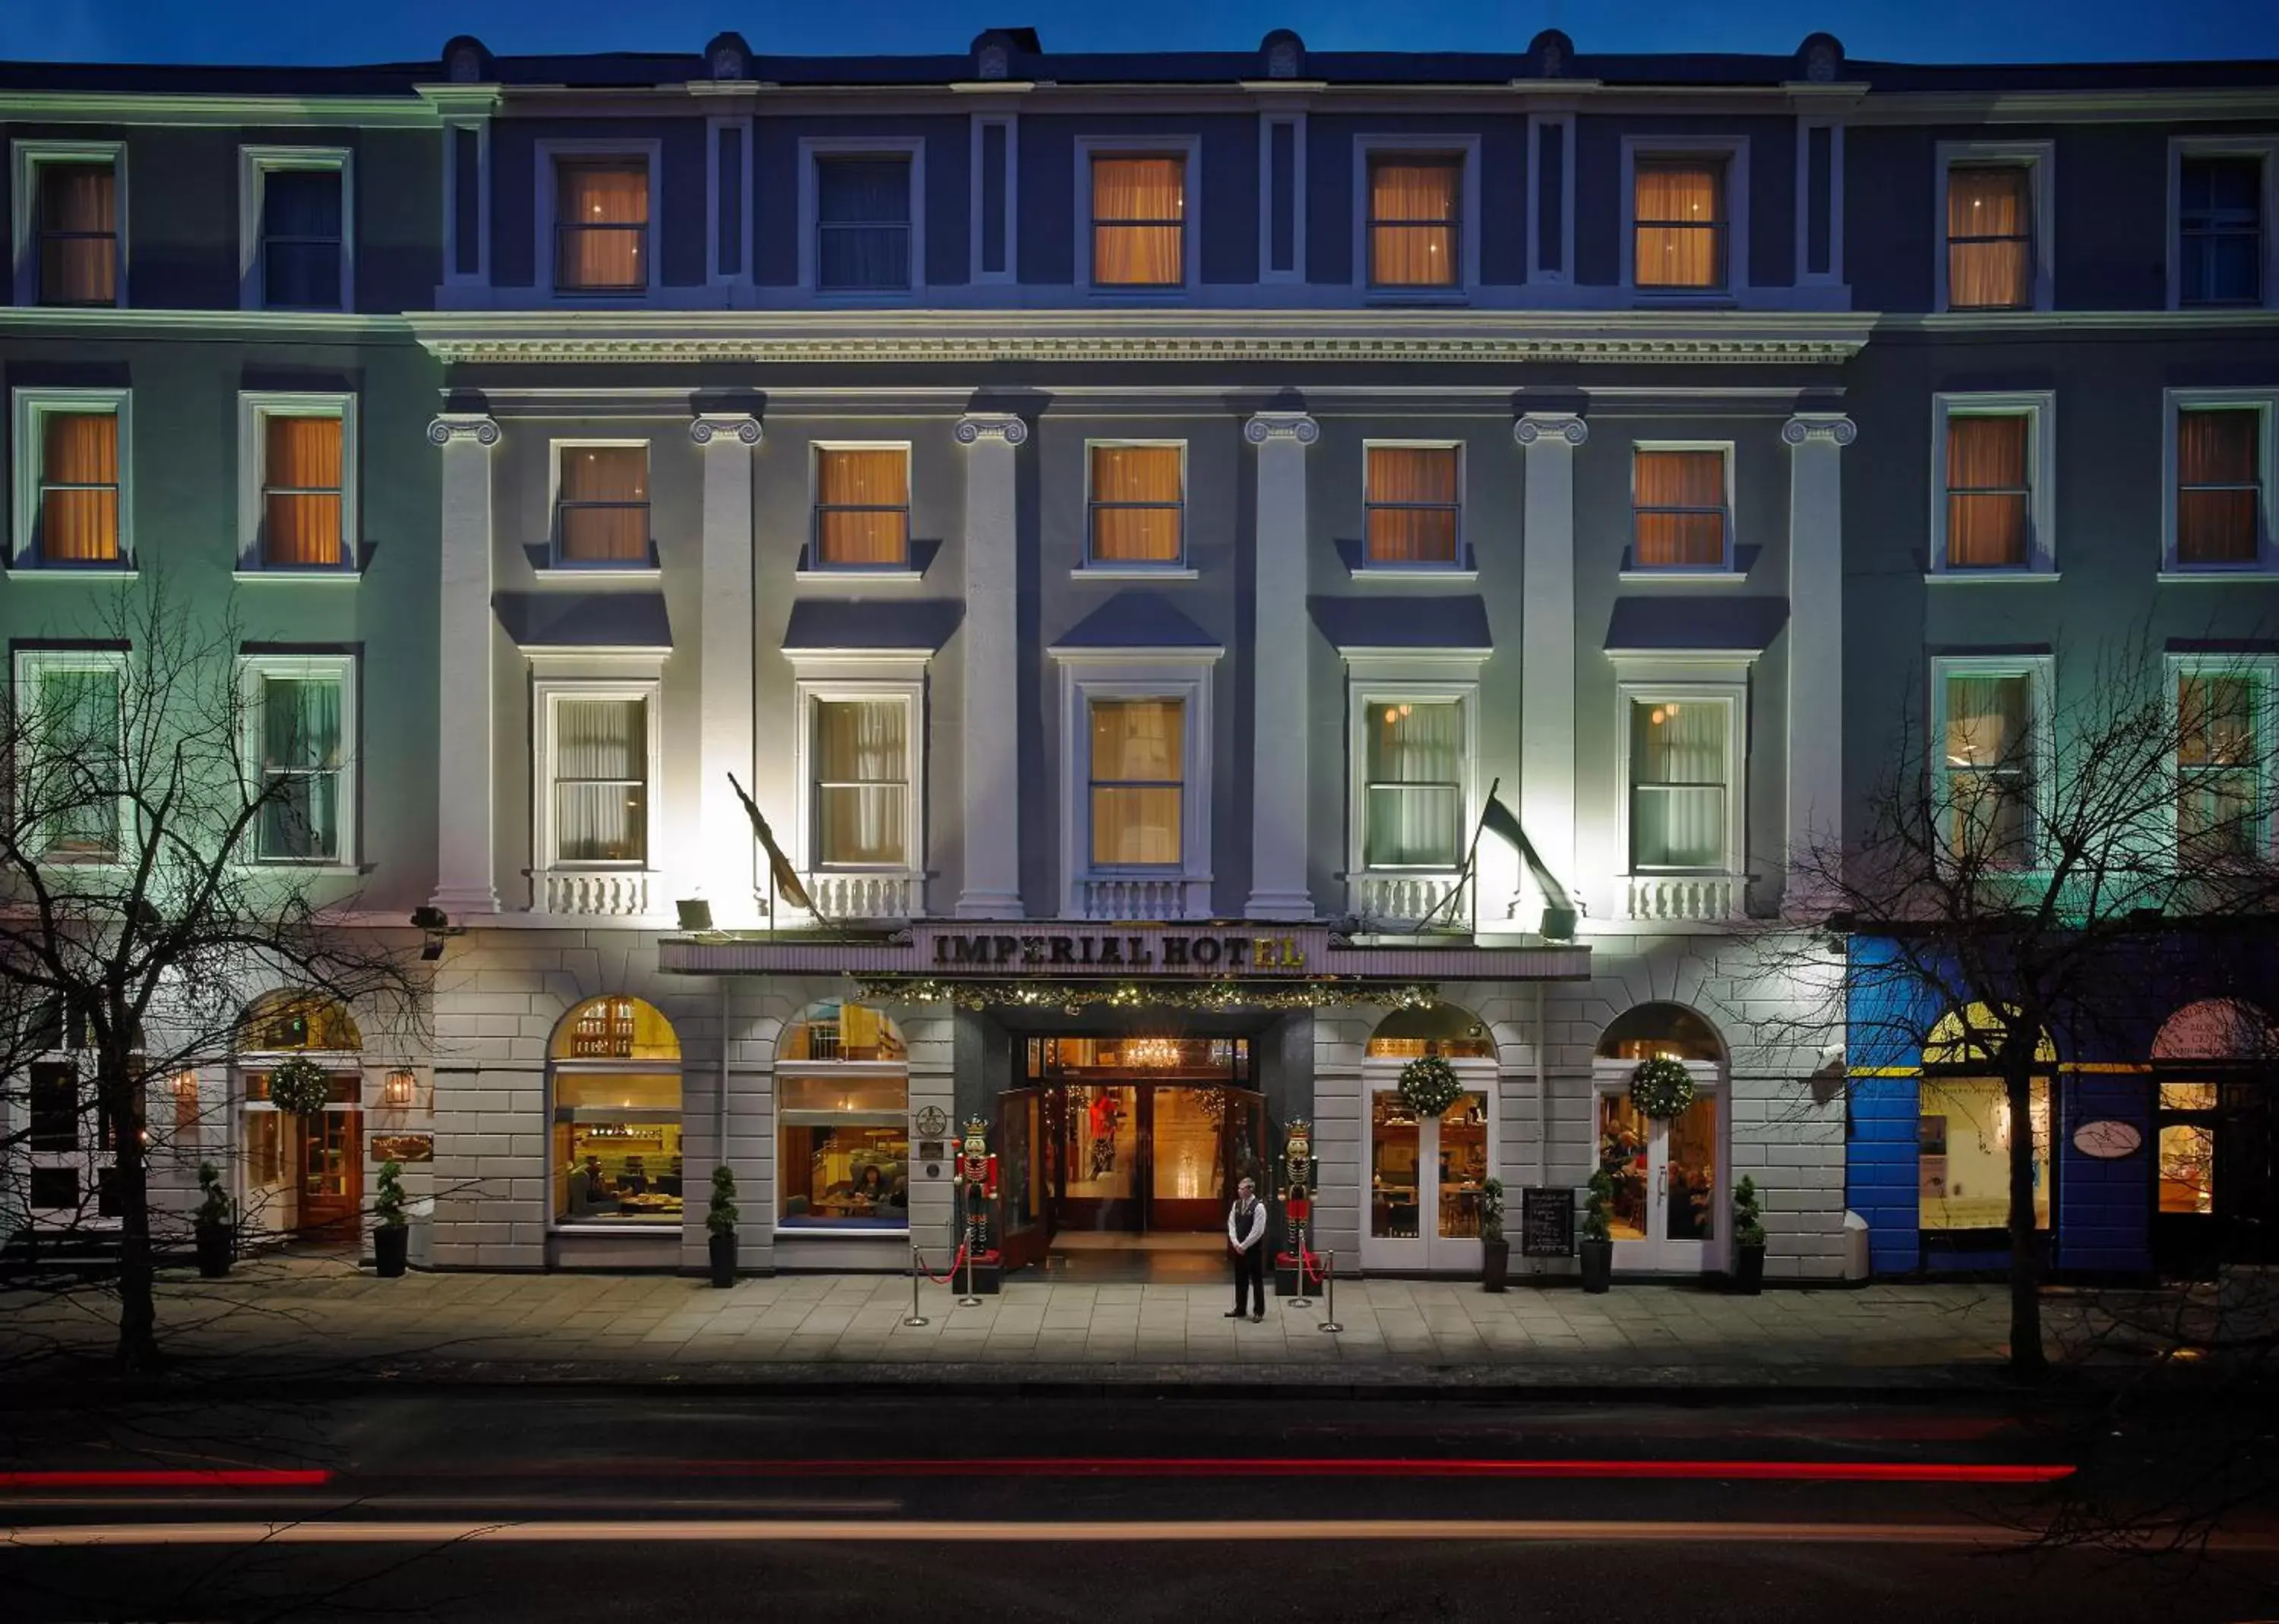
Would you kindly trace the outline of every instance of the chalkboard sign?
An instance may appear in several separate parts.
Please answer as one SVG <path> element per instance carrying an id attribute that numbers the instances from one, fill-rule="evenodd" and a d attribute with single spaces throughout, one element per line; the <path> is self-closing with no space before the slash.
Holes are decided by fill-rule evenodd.
<path id="1" fill-rule="evenodd" d="M 1575 1206 L 1572 1188 L 1564 1187 L 1527 1188 L 1522 1191 L 1521 1255 L 1532 1258 L 1571 1257 L 1575 1252 Z"/>

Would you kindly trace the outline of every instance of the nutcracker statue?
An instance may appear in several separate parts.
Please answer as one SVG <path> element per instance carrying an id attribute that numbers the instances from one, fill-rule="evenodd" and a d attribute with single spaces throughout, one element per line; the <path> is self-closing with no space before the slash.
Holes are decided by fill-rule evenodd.
<path id="1" fill-rule="evenodd" d="M 1306 1240 L 1312 1192 L 1318 1185 L 1320 1164 L 1310 1153 L 1310 1123 L 1303 1120 L 1294 1120 L 1288 1124 L 1285 1151 L 1285 1213 L 1288 1226 L 1290 1254 L 1296 1265 L 1298 1301 L 1303 1302 L 1308 1259 Z"/>
<path id="2" fill-rule="evenodd" d="M 986 1120 L 978 1115 L 968 1120 L 955 1162 L 954 1187 L 960 1191 L 963 1217 L 962 1240 L 970 1261 L 976 1262 L 991 1254 L 991 1211 L 999 1191 L 999 1160 L 988 1148 Z"/>

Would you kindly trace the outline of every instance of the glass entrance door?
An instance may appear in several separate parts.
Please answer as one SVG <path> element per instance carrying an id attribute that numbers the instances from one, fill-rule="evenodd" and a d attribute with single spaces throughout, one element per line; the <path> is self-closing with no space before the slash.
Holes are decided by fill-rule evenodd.
<path id="1" fill-rule="evenodd" d="M 1619 1087 L 1609 1085 L 1599 1094 L 1597 1115 L 1600 1165 L 1613 1176 L 1614 1194 L 1608 1216 L 1616 1269 L 1659 1272 L 1699 1272 L 1723 1265 L 1726 1202 L 1720 1145 L 1717 1092 L 1696 1080 L 1697 1095 L 1685 1110 L 1668 1119 L 1650 1119 L 1631 1101 L 1625 1079 Z"/>
<path id="2" fill-rule="evenodd" d="M 336 1108 L 299 1118 L 300 1197 L 299 1228 L 304 1238 L 342 1245 L 357 1237 L 363 1183 L 362 1111 Z"/>
<path id="3" fill-rule="evenodd" d="M 1370 1123 L 1369 1209 L 1362 1261 L 1366 1268 L 1441 1273 L 1474 1272 L 1481 1264 L 1479 1204 L 1483 1184 L 1491 1173 L 1491 1088 L 1469 1089 L 1439 1117 L 1421 1119 L 1400 1098 L 1396 1081 L 1388 1078 L 1369 1087 Z"/>

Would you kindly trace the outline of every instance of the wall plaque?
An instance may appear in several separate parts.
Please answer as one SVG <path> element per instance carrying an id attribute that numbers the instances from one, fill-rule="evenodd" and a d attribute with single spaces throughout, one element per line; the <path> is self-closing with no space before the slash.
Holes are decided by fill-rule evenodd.
<path id="1" fill-rule="evenodd" d="M 2117 1160 L 2133 1154 L 2143 1146 L 2142 1132 L 2133 1124 L 2115 1120 L 2100 1119 L 2080 1123 L 2074 1130 L 2071 1140 L 2076 1151 L 2084 1155 L 2099 1160 Z"/>
<path id="2" fill-rule="evenodd" d="M 372 1135 L 370 1143 L 370 1158 L 375 1161 L 395 1161 L 407 1164 L 433 1162 L 434 1141 L 433 1134 L 403 1134 Z"/>

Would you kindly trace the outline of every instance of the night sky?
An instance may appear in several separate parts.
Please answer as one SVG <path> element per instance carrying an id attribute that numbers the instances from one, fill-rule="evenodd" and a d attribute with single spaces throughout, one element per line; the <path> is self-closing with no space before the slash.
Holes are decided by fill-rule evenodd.
<path id="1" fill-rule="evenodd" d="M 2067 61 L 2279 57 L 2279 0 L 1753 0 L 1720 6 L 1686 0 L 1143 0 L 1138 4 L 1052 4 L 1049 0 L 843 0 L 831 4 L 733 4 L 718 0 L 0 0 L 0 58 L 186 63 L 309 64 L 434 60 L 451 34 L 472 31 L 497 53 L 697 50 L 720 29 L 740 30 L 756 52 L 798 54 L 959 52 L 986 26 L 1034 26 L 1048 50 L 1250 49 L 1271 27 L 1294 26 L 1314 49 L 1520 50 L 1539 27 L 1562 27 L 1583 50 L 1786 52 L 1817 28 L 1835 33 L 1854 57 L 1924 62 Z"/>

